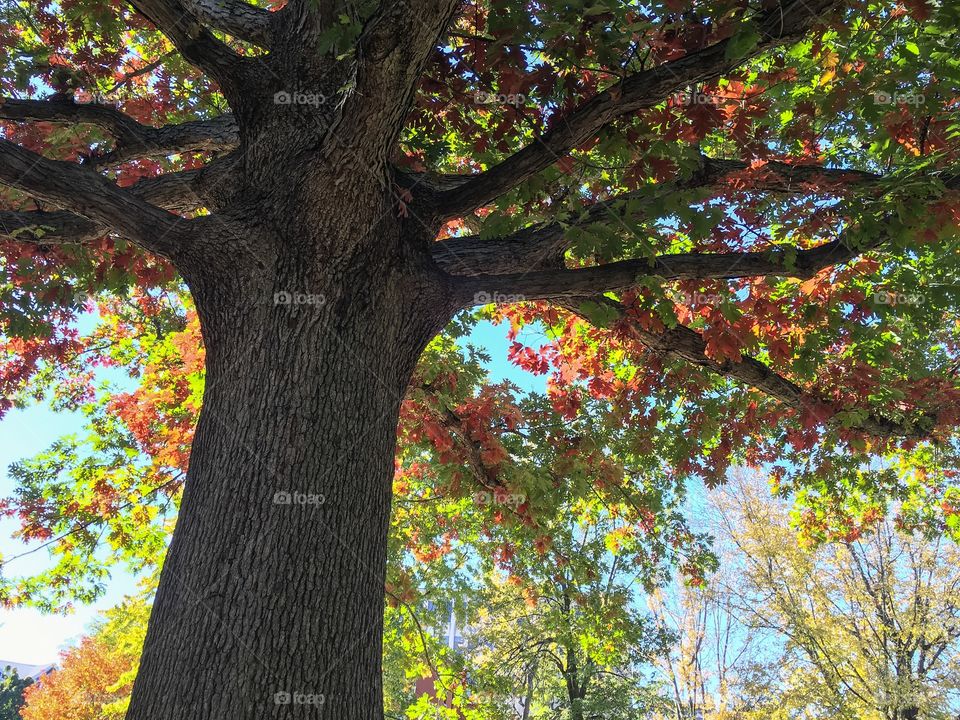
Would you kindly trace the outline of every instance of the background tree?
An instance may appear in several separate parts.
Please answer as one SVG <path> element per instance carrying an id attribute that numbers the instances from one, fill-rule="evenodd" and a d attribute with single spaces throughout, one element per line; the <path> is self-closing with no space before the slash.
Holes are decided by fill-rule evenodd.
<path id="1" fill-rule="evenodd" d="M 764 718 L 771 720 L 786 720 L 790 713 L 784 702 L 785 693 L 779 673 L 782 644 L 773 630 L 750 625 L 744 618 L 734 596 L 727 588 L 736 585 L 740 569 L 736 553 L 719 552 L 720 570 L 708 577 L 705 585 L 694 587 L 677 583 L 651 594 L 647 600 L 660 632 L 672 639 L 664 651 L 648 660 L 658 671 L 667 708 L 652 715 L 656 720 L 750 720 Z"/>
<path id="2" fill-rule="evenodd" d="M 4 720 L 20 720 L 20 709 L 24 703 L 24 691 L 33 684 L 32 678 L 20 678 L 16 670 L 7 666 L 0 677 L 0 717 Z"/>
<path id="3" fill-rule="evenodd" d="M 28 688 L 20 715 L 25 720 L 122 720 L 126 714 L 133 682 L 137 672 L 150 609 L 143 596 L 126 599 L 122 604 L 106 612 L 79 644 L 62 653 L 59 666 L 44 677 L 42 682 Z"/>
<path id="4" fill-rule="evenodd" d="M 697 474 L 718 483 L 733 460 L 774 463 L 786 450 L 805 461 L 776 469 L 786 482 L 806 483 L 809 468 L 912 452 L 914 479 L 876 488 L 921 499 L 945 525 L 956 513 L 928 448 L 951 441 L 956 421 L 955 225 L 956 147 L 951 112 L 958 88 L 954 7 L 938 3 L 672 3 L 639 10 L 632 4 L 415 2 L 349 5 L 292 1 L 275 12 L 248 4 L 142 0 L 126 5 L 79 2 L 5 6 L 0 180 L 5 184 L 3 319 L 5 408 L 92 348 L 75 326 L 83 293 L 140 297 L 148 307 L 180 278 L 190 290 L 204 342 L 203 407 L 129 717 L 281 715 L 276 693 L 323 693 L 338 717 L 377 717 L 381 711 L 381 628 L 396 428 L 403 398 L 424 348 L 461 309 L 499 299 L 535 301 L 510 311 L 512 324 L 549 328 L 554 345 L 510 349 L 518 364 L 551 375 L 551 401 L 575 418 L 585 394 L 610 404 L 634 431 L 633 452 L 677 479 Z M 78 535 L 89 548 L 107 526 L 122 556 L 127 510 L 180 483 L 144 485 L 152 469 L 118 463 L 109 481 L 71 506 L 54 475 L 13 499 L 9 509 L 64 558 Z M 816 529 L 825 533 L 864 519 L 841 501 Z M 5 597 L 20 602 L 46 593 L 35 577 L 11 581 Z M 92 377 L 68 372 L 59 397 L 89 394 Z M 278 495 L 325 497 L 322 513 L 273 501 Z M 131 416 L 115 430 L 149 432 Z M 163 538 L 159 519 L 150 532 L 137 539 Z"/>
<path id="5" fill-rule="evenodd" d="M 738 583 L 727 588 L 740 604 L 746 624 L 781 634 L 786 643 L 785 696 L 794 707 L 812 710 L 816 717 L 944 720 L 955 717 L 960 670 L 960 575 L 957 545 L 940 537 L 931 538 L 897 527 L 887 519 L 877 518 L 867 533 L 812 550 L 798 546 L 785 509 L 764 496 L 755 483 L 741 482 L 734 493 L 723 493 L 721 506 L 728 536 L 738 545 L 745 571 Z"/>
<path id="6" fill-rule="evenodd" d="M 712 564 L 705 538 L 691 532 L 679 510 L 685 491 L 668 477 L 649 474 L 631 450 L 631 435 L 606 403 L 587 399 L 578 417 L 566 419 L 545 394 L 521 391 L 508 383 L 488 384 L 475 354 L 439 340 L 427 347 L 423 377 L 419 373 L 402 413 L 388 577 L 388 599 L 415 619 L 407 629 L 405 666 L 435 677 L 441 704 L 452 694 L 461 713 L 497 717 L 591 717 L 634 712 L 655 697 L 640 671 L 640 661 L 657 648 L 636 595 L 663 582 L 677 570 L 698 581 Z M 466 643 L 451 654 L 421 638 L 425 627 L 444 628 L 446 607 L 453 603 Z M 440 609 L 439 614 L 422 609 L 427 601 Z M 428 700 L 406 712 L 414 718 Z"/>
<path id="7" fill-rule="evenodd" d="M 701 574 L 709 563 L 701 538 L 692 537 L 681 520 L 663 522 L 672 515 L 673 497 L 662 508 L 661 521 L 655 525 L 648 498 L 638 519 L 635 507 L 622 497 L 642 497 L 634 478 L 612 483 L 610 470 L 597 463 L 600 473 L 593 481 L 601 486 L 593 497 L 573 498 L 567 503 L 556 503 L 561 515 L 548 519 L 535 514 L 538 535 L 530 540 L 508 524 L 489 533 L 489 541 L 478 548 L 481 557 L 488 558 L 488 578 L 471 621 L 471 648 L 467 655 L 471 686 L 493 693 L 502 705 L 520 710 L 519 718 L 632 718 L 658 703 L 657 691 L 648 678 L 644 664 L 661 650 L 667 639 L 658 635 L 641 602 L 644 593 L 657 586 L 672 568 L 686 561 Z M 575 480 L 558 478 L 563 488 L 575 487 Z"/>

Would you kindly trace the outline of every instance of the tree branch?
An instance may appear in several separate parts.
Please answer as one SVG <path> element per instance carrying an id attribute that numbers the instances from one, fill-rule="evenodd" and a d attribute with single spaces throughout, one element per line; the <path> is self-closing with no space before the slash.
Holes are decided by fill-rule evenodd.
<path id="1" fill-rule="evenodd" d="M 455 189 L 439 193 L 431 202 L 437 214 L 444 219 L 460 216 L 490 202 L 528 178 L 546 168 L 586 141 L 615 119 L 638 110 L 655 106 L 680 89 L 715 78 L 734 69 L 750 58 L 774 46 L 801 38 L 824 15 L 838 4 L 837 0 L 787 0 L 756 16 L 755 21 L 761 39 L 747 57 L 729 58 L 726 51 L 732 40 L 726 39 L 651 69 L 633 74 L 596 95 L 565 117 L 558 119 L 544 135 L 508 158 Z"/>
<path id="2" fill-rule="evenodd" d="M 172 212 L 185 213 L 204 208 L 215 211 L 223 207 L 235 191 L 236 169 L 239 161 L 238 152 L 218 158 L 201 168 L 163 174 L 156 177 L 142 179 L 126 189 L 144 201 Z"/>
<path id="3" fill-rule="evenodd" d="M 111 94 L 123 86 L 128 85 L 135 79 L 151 73 L 163 64 L 170 57 L 176 54 L 176 51 L 168 51 L 155 60 L 127 73 L 110 88 L 106 94 Z"/>
<path id="4" fill-rule="evenodd" d="M 462 276 L 478 276 L 505 275 L 526 271 L 562 268 L 564 254 L 569 243 L 565 236 L 564 229 L 557 222 L 525 229 L 507 237 L 484 239 L 474 236 L 457 237 L 432 244 L 431 249 L 434 261 L 446 272 L 458 278 Z"/>
<path id="5" fill-rule="evenodd" d="M 225 180 L 231 175 L 236 159 L 229 156 L 217 160 L 203 168 L 166 174 L 153 178 L 144 178 L 124 190 L 145 202 L 172 212 L 189 213 L 203 207 L 214 210 L 220 206 L 220 195 L 230 193 Z M 18 211 L 0 211 L 0 237 L 12 240 L 50 244 L 81 244 L 103 236 L 110 232 L 111 228 L 71 212 L 34 210 Z"/>
<path id="6" fill-rule="evenodd" d="M 413 102 L 416 88 L 428 58 L 459 4 L 458 0 L 414 0 L 398 3 L 391 0 L 381 0 L 377 9 L 365 24 L 356 47 L 356 71 L 353 90 L 345 99 L 333 126 L 338 145 L 350 148 L 354 155 L 359 147 L 370 146 L 377 156 L 369 161 L 379 167 L 387 167 L 387 160 L 396 143 Z"/>
<path id="7" fill-rule="evenodd" d="M 682 325 L 657 333 L 646 330 L 636 323 L 629 320 L 626 310 L 621 303 L 601 295 L 588 298 L 611 309 L 625 326 L 634 338 L 652 350 L 672 358 L 682 360 L 704 368 L 716 374 L 733 379 L 758 390 L 792 408 L 798 408 L 823 402 L 803 391 L 801 387 L 783 377 L 761 362 L 751 357 L 745 357 L 737 363 L 729 360 L 719 363 L 706 354 L 706 343 L 699 333 Z M 872 414 L 857 424 L 855 429 L 874 436 L 894 436 L 918 439 L 927 436 L 930 429 L 909 423 L 902 423 Z M 587 321 L 591 322 L 576 306 L 561 299 L 557 304 Z M 926 417 L 926 421 L 932 425 L 935 418 Z"/>
<path id="8" fill-rule="evenodd" d="M 11 98 L 0 98 L 0 119 L 16 121 L 42 121 L 92 124 L 102 128 L 114 138 L 116 143 L 112 151 L 91 157 L 88 161 L 97 166 L 114 165 L 139 157 L 155 157 L 185 152 L 223 150 L 233 148 L 239 141 L 237 125 L 232 115 L 226 114 L 207 120 L 188 121 L 180 124 L 155 127 L 142 124 L 112 106 L 92 103 L 78 104 L 60 95 L 47 100 L 23 100 Z"/>
<path id="9" fill-rule="evenodd" d="M 885 235 L 868 244 L 852 248 L 839 239 L 805 250 L 780 248 L 764 252 L 686 253 L 660 256 L 652 259 L 630 259 L 587 268 L 542 270 L 504 275 L 477 275 L 454 282 L 457 294 L 464 304 L 488 304 L 487 298 L 502 295 L 530 300 L 561 297 L 586 297 L 594 294 L 625 289 L 636 285 L 640 276 L 656 276 L 668 281 L 688 279 L 728 279 L 774 275 L 807 279 L 822 269 L 851 259 L 883 242 Z"/>
<path id="10" fill-rule="evenodd" d="M 175 251 L 183 238 L 177 227 L 180 218 L 148 203 L 92 171 L 71 163 L 47 159 L 6 140 L 0 140 L 0 183 L 16 188 L 33 197 L 74 212 L 96 223 L 114 229 L 149 251 L 168 257 Z"/>
<path id="11" fill-rule="evenodd" d="M 257 7 L 241 0 L 185 0 L 186 7 L 201 21 L 236 38 L 264 47 L 270 47 L 273 27 L 273 13 L 265 9 Z"/>
<path id="12" fill-rule="evenodd" d="M 167 36 L 186 60 L 211 76 L 228 95 L 241 92 L 244 84 L 243 78 L 238 77 L 238 71 L 245 61 L 228 46 L 216 38 L 192 13 L 188 6 L 189 0 L 130 0 L 132 6 Z"/>
<path id="13" fill-rule="evenodd" d="M 106 229 L 87 218 L 65 211 L 0 211 L 0 238 L 8 240 L 52 245 L 71 244 L 82 244 L 103 236 L 107 233 Z"/>
<path id="14" fill-rule="evenodd" d="M 97 166 L 106 166 L 115 165 L 140 157 L 158 157 L 189 152 L 209 152 L 233 149 L 239 144 L 239 130 L 232 114 L 224 114 L 208 120 L 198 120 L 160 127 L 140 126 L 139 136 L 135 139 L 119 140 L 113 150 L 107 153 L 91 157 L 90 162 Z"/>
<path id="15" fill-rule="evenodd" d="M 460 275 L 503 274 L 562 267 L 560 260 L 569 245 L 563 224 L 554 222 L 526 228 L 503 238 L 487 239 L 471 236 L 454 238 L 435 244 L 432 248 L 435 261 L 449 274 Z M 628 210 L 634 219 L 643 215 L 660 200 L 679 192 L 715 186 L 732 175 L 750 169 L 749 163 L 736 160 L 719 160 L 703 157 L 700 168 L 688 178 L 618 195 L 589 205 L 577 216 L 566 221 L 566 226 L 580 227 L 610 219 L 624 217 Z M 807 190 L 810 184 L 869 185 L 879 180 L 881 176 L 860 171 L 770 162 L 751 181 L 750 190 L 757 191 L 795 193 Z"/>

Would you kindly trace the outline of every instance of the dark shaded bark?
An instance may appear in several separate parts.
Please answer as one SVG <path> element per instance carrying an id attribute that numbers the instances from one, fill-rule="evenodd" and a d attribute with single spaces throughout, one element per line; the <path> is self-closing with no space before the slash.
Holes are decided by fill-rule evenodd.
<path id="1" fill-rule="evenodd" d="M 186 273 L 200 312 L 207 355 L 206 389 L 178 522 L 163 570 L 128 719 L 260 718 L 301 716 L 370 719 L 382 716 L 381 665 L 383 589 L 397 419 L 400 403 L 421 350 L 453 315 L 448 292 L 388 216 L 374 236 L 355 240 L 356 252 L 342 257 L 312 258 L 307 244 L 290 242 L 261 268 L 241 252 L 223 255 L 221 272 Z"/>
<path id="2" fill-rule="evenodd" d="M 237 121 L 239 146 L 227 189 L 217 192 L 216 214 L 190 221 L 169 256 L 187 281 L 199 312 L 206 351 L 206 388 L 178 521 L 166 559 L 127 719 L 318 717 L 372 720 L 382 717 L 381 660 L 385 565 L 397 423 L 401 401 L 421 351 L 457 310 L 449 278 L 434 264 L 428 248 L 439 228 L 399 214 L 386 157 L 403 123 L 421 67 L 456 5 L 452 0 L 424 3 L 419 21 L 407 10 L 398 18 L 387 2 L 365 21 L 355 60 L 340 62 L 311 48 L 330 19 L 326 8 L 294 2 L 270 19 L 271 53 L 258 59 L 225 56 L 219 42 L 194 27 L 194 16 L 233 7 L 177 0 L 138 0 L 135 5 L 169 35 L 183 55 L 219 80 Z M 308 93 L 315 102 L 277 103 L 277 94 Z M 384 43 L 384 25 L 395 30 L 397 41 Z"/>

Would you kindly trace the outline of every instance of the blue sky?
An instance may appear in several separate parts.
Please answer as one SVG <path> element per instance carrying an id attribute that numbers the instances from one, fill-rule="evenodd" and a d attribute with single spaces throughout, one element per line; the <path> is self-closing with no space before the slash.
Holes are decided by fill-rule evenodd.
<path id="1" fill-rule="evenodd" d="M 33 609 L 0 610 L 0 660 L 36 664 L 43 664 L 55 661 L 60 648 L 78 638 L 100 611 L 116 605 L 124 595 L 134 592 L 135 582 L 128 576 L 118 574 L 111 583 L 107 594 L 93 606 L 81 606 L 72 615 L 44 615 Z M 57 413 L 41 406 L 34 406 L 23 410 L 14 410 L 0 421 L 0 497 L 8 497 L 14 488 L 14 483 L 7 472 L 11 463 L 41 451 L 59 436 L 82 430 L 81 416 L 74 413 Z M 12 539 L 10 534 L 18 527 L 14 519 L 0 520 L 0 554 L 7 558 L 30 549 L 18 540 Z M 10 562 L 7 574 L 14 575 L 28 570 L 45 561 L 47 553 L 41 551 Z"/>

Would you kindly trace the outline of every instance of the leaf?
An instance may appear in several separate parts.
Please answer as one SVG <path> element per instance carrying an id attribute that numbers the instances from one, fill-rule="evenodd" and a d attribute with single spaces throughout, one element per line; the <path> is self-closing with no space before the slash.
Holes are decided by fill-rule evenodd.
<path id="1" fill-rule="evenodd" d="M 741 24 L 734 35 L 727 41 L 727 45 L 725 51 L 725 57 L 729 60 L 737 60 L 746 57 L 757 45 L 761 38 L 759 30 L 754 22 L 748 20 Z"/>
<path id="2" fill-rule="evenodd" d="M 598 303 L 594 301 L 585 301 L 578 306 L 578 308 L 588 320 L 593 325 L 604 328 L 608 328 L 614 324 L 620 317 L 619 313 L 616 309 L 605 303 Z"/>

